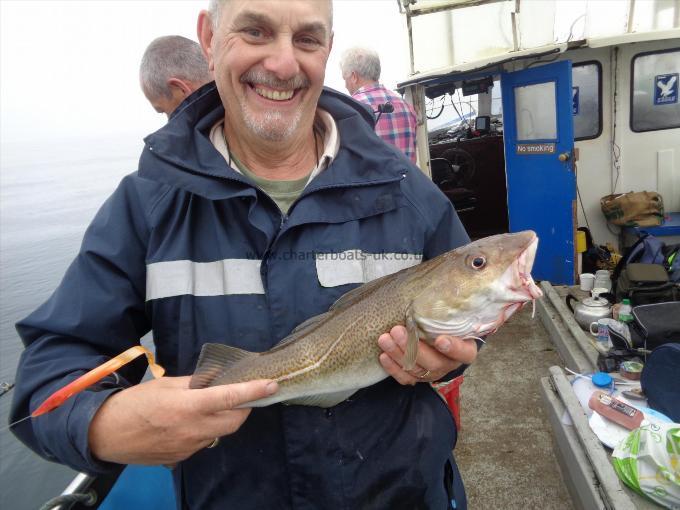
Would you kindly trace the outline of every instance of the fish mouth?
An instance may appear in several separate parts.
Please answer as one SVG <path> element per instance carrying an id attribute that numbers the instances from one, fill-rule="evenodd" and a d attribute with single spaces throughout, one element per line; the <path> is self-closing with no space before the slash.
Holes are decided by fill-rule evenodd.
<path id="1" fill-rule="evenodd" d="M 517 294 L 519 296 L 526 297 L 526 299 L 517 299 L 517 302 L 521 302 L 532 301 L 543 296 L 541 289 L 535 283 L 531 275 L 531 271 L 534 263 L 538 246 L 538 237 L 534 234 L 528 245 L 506 271 L 502 278 L 510 291 Z"/>
<path id="2" fill-rule="evenodd" d="M 440 335 L 451 335 L 463 338 L 479 338 L 494 332 L 516 312 L 521 309 L 530 301 L 535 306 L 535 299 L 542 297 L 543 293 L 533 280 L 531 273 L 535 259 L 538 246 L 538 237 L 532 231 L 532 237 L 516 259 L 511 263 L 500 277 L 491 285 L 487 296 L 479 301 L 475 312 L 460 313 L 448 320 L 439 320 L 413 314 L 423 339 L 433 340 Z"/>
<path id="3" fill-rule="evenodd" d="M 519 256 L 506 270 L 500 279 L 500 301 L 506 304 L 500 308 L 500 312 L 495 320 L 480 324 L 478 328 L 478 334 L 488 334 L 494 332 L 516 312 L 524 307 L 530 301 L 533 307 L 532 318 L 535 314 L 535 300 L 543 296 L 543 292 L 536 284 L 531 274 L 538 247 L 538 237 L 532 232 L 531 239 Z"/>

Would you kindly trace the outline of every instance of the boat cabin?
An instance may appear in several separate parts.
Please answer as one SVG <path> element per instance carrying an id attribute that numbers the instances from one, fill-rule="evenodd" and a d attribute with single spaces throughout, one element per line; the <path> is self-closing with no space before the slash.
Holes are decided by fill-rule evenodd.
<path id="1" fill-rule="evenodd" d="M 414 103 L 419 116 L 418 150 L 419 164 L 451 199 L 472 238 L 508 231 L 535 230 L 541 240 L 533 277 L 557 284 L 574 284 L 577 275 L 576 228 L 588 227 L 596 244 L 621 248 L 624 231 L 605 222 L 599 200 L 608 194 L 635 191 L 659 191 L 668 217 L 656 235 L 680 234 L 680 217 L 668 214 L 680 210 L 680 6 L 676 0 L 565 1 L 477 0 L 402 0 L 400 7 L 407 21 L 410 55 L 410 74 L 398 85 Z M 437 122 L 447 110 L 454 121 L 439 128 Z"/>

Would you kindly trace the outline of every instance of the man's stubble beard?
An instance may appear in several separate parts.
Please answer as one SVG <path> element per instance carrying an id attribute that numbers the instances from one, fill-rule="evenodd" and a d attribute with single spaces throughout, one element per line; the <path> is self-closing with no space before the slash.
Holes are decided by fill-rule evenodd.
<path id="1" fill-rule="evenodd" d="M 299 127 L 303 112 L 302 108 L 298 109 L 289 122 L 279 111 L 273 110 L 267 111 L 260 115 L 253 114 L 249 109 L 246 99 L 242 97 L 239 101 L 242 116 L 247 127 L 255 134 L 264 140 L 272 142 L 283 142 L 289 140 Z M 273 73 L 266 71 L 260 67 L 252 67 L 240 77 L 240 82 L 252 85 L 260 84 L 279 90 L 310 88 L 310 79 L 302 72 L 287 80 L 280 80 Z"/>
<path id="2" fill-rule="evenodd" d="M 283 142 L 291 139 L 299 127 L 302 116 L 302 110 L 296 111 L 294 117 L 288 121 L 279 111 L 267 111 L 262 115 L 256 115 L 249 111 L 248 107 L 245 100 L 241 100 L 240 106 L 243 119 L 246 126 L 250 131 L 262 139 L 271 142 Z"/>

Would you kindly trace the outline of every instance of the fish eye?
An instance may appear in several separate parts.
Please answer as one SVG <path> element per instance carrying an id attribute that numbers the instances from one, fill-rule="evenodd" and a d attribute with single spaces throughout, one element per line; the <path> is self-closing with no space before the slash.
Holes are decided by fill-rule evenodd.
<path id="1" fill-rule="evenodd" d="M 480 270 L 486 266 L 486 258 L 482 256 L 478 256 L 473 258 L 472 257 L 471 264 L 472 268 L 476 270 Z"/>

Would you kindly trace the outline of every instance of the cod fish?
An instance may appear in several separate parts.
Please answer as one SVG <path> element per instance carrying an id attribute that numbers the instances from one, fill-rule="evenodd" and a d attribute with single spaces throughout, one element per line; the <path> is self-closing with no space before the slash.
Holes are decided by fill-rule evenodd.
<path id="1" fill-rule="evenodd" d="M 279 383 L 277 394 L 246 404 L 242 407 L 263 407 L 279 402 L 288 404 L 331 407 L 345 400 L 361 388 L 375 384 L 388 376 L 379 362 L 380 348 L 377 341 L 379 336 L 399 324 L 405 325 L 409 334 L 403 367 L 408 370 L 415 366 L 419 338 L 431 344 L 439 335 L 447 334 L 465 338 L 481 338 L 495 331 L 515 312 L 528 302 L 543 295 L 530 275 L 539 240 L 532 230 L 516 233 L 491 236 L 450 251 L 428 261 L 367 283 L 343 295 L 327 312 L 305 321 L 272 349 L 261 353 L 250 352 L 216 343 L 207 343 L 203 347 L 189 387 L 198 388 L 261 379 L 272 379 Z"/>

